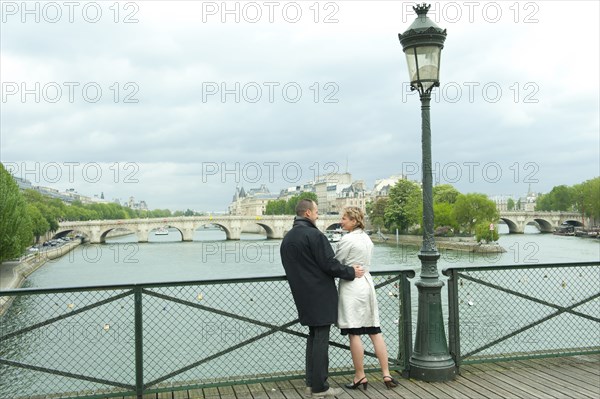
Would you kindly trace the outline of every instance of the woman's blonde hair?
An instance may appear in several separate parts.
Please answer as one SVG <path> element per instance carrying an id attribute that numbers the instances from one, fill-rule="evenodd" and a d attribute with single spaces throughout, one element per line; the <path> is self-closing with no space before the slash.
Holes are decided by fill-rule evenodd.
<path id="1" fill-rule="evenodd" d="M 356 228 L 364 229 L 365 227 L 365 222 L 364 218 L 365 218 L 363 211 L 360 208 L 352 206 L 350 207 L 346 207 L 343 211 L 343 215 L 348 217 L 351 221 L 352 220 L 356 221 Z"/>

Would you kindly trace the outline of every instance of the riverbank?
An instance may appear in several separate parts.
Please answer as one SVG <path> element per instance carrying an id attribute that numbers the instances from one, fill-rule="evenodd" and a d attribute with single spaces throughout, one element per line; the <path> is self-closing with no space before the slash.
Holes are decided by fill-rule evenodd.
<path id="1" fill-rule="evenodd" d="M 49 249 L 23 257 L 17 261 L 11 261 L 3 262 L 0 266 L 0 291 L 11 290 L 21 288 L 26 278 L 50 260 L 56 259 L 68 253 L 80 244 L 79 240 L 74 240 L 67 243 L 59 247 Z M 0 297 L 0 317 L 10 307 L 13 297 Z"/>
<path id="2" fill-rule="evenodd" d="M 473 237 L 435 237 L 435 242 L 438 249 L 487 254 L 492 253 L 503 253 L 507 251 L 497 243 L 484 244 L 476 242 Z M 418 235 L 398 235 L 398 243 L 420 247 L 422 244 L 422 236 Z M 371 237 L 374 242 L 397 243 L 396 235 L 390 234 L 373 234 Z"/>

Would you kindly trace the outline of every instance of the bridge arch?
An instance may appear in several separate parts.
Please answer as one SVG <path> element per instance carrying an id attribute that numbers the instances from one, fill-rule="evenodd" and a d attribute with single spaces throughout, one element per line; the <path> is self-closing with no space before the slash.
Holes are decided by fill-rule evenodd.
<path id="1" fill-rule="evenodd" d="M 509 234 L 514 234 L 519 233 L 517 223 L 516 223 L 509 218 L 504 217 L 500 217 L 500 221 L 501 220 L 507 225 L 509 230 Z"/>
<path id="2" fill-rule="evenodd" d="M 580 221 L 578 220 L 568 219 L 564 221 L 563 220 L 563 224 L 568 224 L 577 227 L 581 227 L 585 225 Z"/>
<path id="3" fill-rule="evenodd" d="M 106 240 L 108 236 L 111 232 L 123 232 L 123 236 L 124 235 L 132 234 L 136 236 L 139 242 L 140 240 L 139 234 L 137 234 L 137 231 L 128 228 L 116 227 L 112 227 L 114 228 L 107 229 L 101 232 L 100 235 L 100 242 L 102 243 L 106 243 Z"/>
<path id="4" fill-rule="evenodd" d="M 273 238 L 274 236 L 274 231 L 272 227 L 265 223 L 256 222 L 255 224 L 263 228 L 266 233 L 267 239 Z"/>
<path id="5" fill-rule="evenodd" d="M 337 223 L 326 224 L 327 228 L 326 226 L 325 230 L 335 230 L 341 228 L 341 224 L 339 222 L 335 222 Z"/>
<path id="6" fill-rule="evenodd" d="M 531 219 L 536 223 L 539 230 L 543 233 L 551 233 L 555 230 L 554 227 L 551 222 L 545 219 L 541 218 L 533 218 L 535 219 Z"/>
<path id="7" fill-rule="evenodd" d="M 228 223 L 224 223 L 215 221 L 211 221 L 210 223 L 202 223 L 195 225 L 194 231 L 195 231 L 209 224 L 217 226 L 224 232 L 226 236 L 226 240 L 228 240 L 235 239 L 231 237 L 233 237 L 233 233 L 227 224 Z"/>

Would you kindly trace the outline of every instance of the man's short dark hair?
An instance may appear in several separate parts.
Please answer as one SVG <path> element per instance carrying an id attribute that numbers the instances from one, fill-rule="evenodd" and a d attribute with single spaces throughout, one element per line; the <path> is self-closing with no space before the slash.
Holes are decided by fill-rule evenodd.
<path id="1" fill-rule="evenodd" d="M 310 210 L 314 209 L 315 203 L 313 200 L 309 199 L 301 199 L 297 204 L 295 209 L 297 217 L 298 216 L 304 216 L 305 212 L 310 209 Z"/>

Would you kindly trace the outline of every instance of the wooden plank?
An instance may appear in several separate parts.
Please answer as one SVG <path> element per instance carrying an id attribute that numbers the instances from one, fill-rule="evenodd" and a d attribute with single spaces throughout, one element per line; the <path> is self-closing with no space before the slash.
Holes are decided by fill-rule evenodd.
<path id="1" fill-rule="evenodd" d="M 233 387 L 235 395 L 238 398 L 251 398 L 252 396 L 249 389 L 247 385 L 234 385 Z"/>
<path id="2" fill-rule="evenodd" d="M 292 386 L 301 397 L 306 397 L 306 393 L 305 388 L 306 390 L 305 380 L 303 379 L 295 379 L 289 381 Z"/>
<path id="3" fill-rule="evenodd" d="M 600 369 L 600 362 L 598 363 L 579 362 L 575 363 L 570 363 L 568 367 L 579 370 L 583 372 L 589 373 L 590 375 L 595 376 L 599 375 Z"/>
<path id="4" fill-rule="evenodd" d="M 567 370 L 562 367 L 559 372 L 548 365 L 538 364 L 534 362 L 530 362 L 531 367 L 527 368 L 529 372 L 541 378 L 540 382 L 558 392 L 560 392 L 567 397 L 572 396 L 576 393 L 583 397 L 588 397 L 593 399 L 597 399 L 598 395 L 593 392 L 588 390 L 583 386 L 570 382 L 571 378 L 566 374 Z"/>
<path id="5" fill-rule="evenodd" d="M 552 399 L 552 396 L 547 393 L 544 386 L 532 380 L 533 376 L 527 374 L 526 369 L 519 369 L 521 370 L 506 371 L 498 373 L 498 377 L 504 376 L 508 378 L 508 382 L 512 384 L 517 388 L 529 393 L 533 396 L 541 398 Z"/>
<path id="6" fill-rule="evenodd" d="M 417 386 L 421 388 L 426 392 L 427 392 L 427 396 L 425 397 L 434 398 L 444 398 L 449 397 L 436 386 L 438 384 L 430 383 L 414 379 L 409 380 L 412 384 Z"/>
<path id="7" fill-rule="evenodd" d="M 189 394 L 187 390 L 179 390 L 173 392 L 173 399 L 189 399 Z"/>
<path id="8" fill-rule="evenodd" d="M 189 399 L 204 399 L 204 394 L 202 389 L 190 389 L 192 390 L 188 390 Z"/>
<path id="9" fill-rule="evenodd" d="M 287 381 L 278 381 L 275 383 L 280 391 L 283 395 L 284 396 L 289 399 L 303 399 L 305 395 L 301 395 L 294 387 L 291 382 Z"/>
<path id="10" fill-rule="evenodd" d="M 205 398 L 220 398 L 220 394 L 218 389 L 216 388 L 218 387 L 209 387 L 203 389 L 203 393 Z"/>
<path id="11" fill-rule="evenodd" d="M 399 382 L 399 386 L 388 390 L 384 383 L 383 383 L 381 374 L 372 373 L 367 375 L 369 382 L 367 391 L 363 393 L 369 398 L 375 399 L 384 397 L 387 398 L 396 398 L 419 399 L 424 397 L 425 392 L 419 387 L 412 384 L 410 380 L 395 377 Z"/>
<path id="12" fill-rule="evenodd" d="M 173 392 L 159 392 L 158 395 L 157 399 L 173 399 Z"/>
<path id="13" fill-rule="evenodd" d="M 454 381 L 442 382 L 438 383 L 442 391 L 447 394 L 449 398 L 453 398 L 457 399 L 466 398 L 478 399 L 482 396 L 479 393 L 471 389 L 467 386 L 462 383 L 462 377 Z"/>
<path id="14" fill-rule="evenodd" d="M 293 384 L 289 381 L 277 381 L 276 384 L 284 396 L 289 399 L 300 399 L 304 398 L 304 395 L 299 393 L 295 388 Z"/>
<path id="15" fill-rule="evenodd" d="M 480 373 L 476 374 L 471 374 L 464 377 L 474 382 L 475 383 L 479 383 L 486 386 L 489 390 L 493 390 L 503 397 L 508 398 L 528 399 L 530 395 L 515 390 L 513 385 L 500 380 L 493 375 L 493 373 Z"/>
<path id="16" fill-rule="evenodd" d="M 246 385 L 251 395 L 254 399 L 267 399 L 268 397 L 267 393 L 266 393 L 262 384 L 258 383 L 257 383 Z"/>
<path id="17" fill-rule="evenodd" d="M 219 386 L 218 389 L 220 396 L 221 399 L 236 399 L 235 392 L 232 387 L 233 386 Z"/>
<path id="18" fill-rule="evenodd" d="M 588 371 L 573 367 L 562 367 L 559 369 L 547 371 L 557 378 L 563 378 L 568 377 L 571 384 L 588 390 L 594 394 L 596 398 L 600 396 L 600 363 L 598 363 L 596 368 L 593 368 Z"/>
<path id="19" fill-rule="evenodd" d="M 519 381 L 515 381 L 513 377 L 516 374 L 520 371 L 514 371 L 508 370 L 506 371 L 493 373 L 494 378 L 512 386 L 515 391 L 525 394 L 527 398 L 533 397 L 538 398 L 543 397 L 547 397 L 547 395 L 542 395 L 534 388 L 522 383 Z"/>
<path id="20" fill-rule="evenodd" d="M 338 386 L 341 386 L 345 393 L 345 397 L 347 395 L 352 398 L 360 399 L 364 399 L 366 396 L 362 389 L 362 388 L 354 390 L 342 387 L 347 383 L 351 381 L 352 376 L 348 376 L 344 375 L 345 376 L 334 376 L 329 378 L 330 383 L 334 383 Z"/>
<path id="21" fill-rule="evenodd" d="M 274 382 L 264 382 L 266 383 L 262 383 L 264 389 L 268 397 L 278 399 L 285 398 L 285 397 Z"/>

